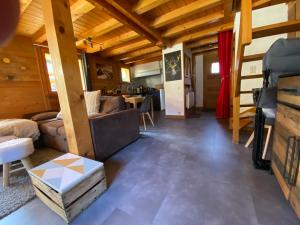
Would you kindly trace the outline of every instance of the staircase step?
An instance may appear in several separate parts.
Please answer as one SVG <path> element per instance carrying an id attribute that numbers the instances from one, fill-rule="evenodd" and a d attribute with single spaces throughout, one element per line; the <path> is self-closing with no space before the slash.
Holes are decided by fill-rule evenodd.
<path id="1" fill-rule="evenodd" d="M 245 118 L 254 117 L 256 113 L 256 108 L 254 107 L 249 109 L 248 109 L 241 113 L 240 114 L 240 118 Z"/>
<path id="2" fill-rule="evenodd" d="M 243 94 L 252 94 L 254 92 L 251 90 L 249 91 L 240 91 L 241 96 Z"/>
<path id="3" fill-rule="evenodd" d="M 263 53 L 261 54 L 257 54 L 245 56 L 243 58 L 243 62 L 248 62 L 262 60 L 265 54 Z"/>
<path id="4" fill-rule="evenodd" d="M 239 129 L 241 129 L 247 126 L 253 122 L 250 118 L 240 118 L 239 127 Z M 233 123 L 232 117 L 231 119 L 230 117 L 229 125 L 229 129 L 233 129 L 232 123 Z"/>
<path id="5" fill-rule="evenodd" d="M 254 75 L 249 75 L 241 76 L 242 81 L 243 80 L 248 79 L 254 79 L 263 78 L 263 74 L 256 74 Z"/>
<path id="6" fill-rule="evenodd" d="M 256 106 L 252 103 L 248 103 L 250 104 L 240 104 L 241 109 L 242 108 L 245 107 L 252 107 Z"/>
<path id="7" fill-rule="evenodd" d="M 239 129 L 242 129 L 247 126 L 254 121 L 252 121 L 252 120 L 248 118 L 243 118 L 245 119 L 240 119 Z"/>
<path id="8" fill-rule="evenodd" d="M 290 20 L 290 21 L 273 24 L 260 27 L 254 28 L 252 32 L 253 38 L 254 39 L 256 38 L 260 38 L 269 36 L 276 35 L 280 34 L 293 32 L 300 31 L 300 20 Z"/>

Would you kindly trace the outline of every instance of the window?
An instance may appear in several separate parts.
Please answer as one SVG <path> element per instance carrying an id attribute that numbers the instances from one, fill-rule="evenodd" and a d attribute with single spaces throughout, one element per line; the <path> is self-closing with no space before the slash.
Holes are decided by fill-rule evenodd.
<path id="1" fill-rule="evenodd" d="M 47 68 L 49 81 L 50 83 L 50 91 L 53 92 L 57 92 L 57 88 L 55 79 L 53 66 L 52 63 L 51 55 L 49 53 L 45 53 L 46 66 Z M 81 78 L 83 89 L 84 90 L 86 90 L 86 80 L 84 76 L 83 69 L 82 60 L 80 59 L 78 59 L 79 66 L 80 70 Z"/>
<path id="2" fill-rule="evenodd" d="M 219 62 L 215 62 L 211 64 L 211 73 L 214 74 L 219 74 Z"/>
<path id="3" fill-rule="evenodd" d="M 48 74 L 50 84 L 50 88 L 51 92 L 57 92 L 57 89 L 55 79 L 53 67 L 51 57 L 49 53 L 45 53 L 45 57 L 46 63 Z"/>
<path id="4" fill-rule="evenodd" d="M 121 68 L 121 76 L 122 82 L 128 82 L 129 84 L 130 80 L 130 70 L 127 68 Z"/>

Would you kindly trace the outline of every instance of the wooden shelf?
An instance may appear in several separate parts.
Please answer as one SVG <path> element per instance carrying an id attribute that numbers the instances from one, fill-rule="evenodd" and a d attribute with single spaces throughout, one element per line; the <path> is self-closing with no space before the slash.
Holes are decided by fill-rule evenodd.
<path id="1" fill-rule="evenodd" d="M 257 54 L 245 56 L 243 58 L 243 62 L 248 62 L 262 60 L 265 54 L 263 53 L 261 54 Z"/>
<path id="2" fill-rule="evenodd" d="M 269 36 L 276 35 L 280 34 L 293 32 L 300 31 L 300 20 L 293 20 L 285 22 L 270 25 L 254 28 L 252 34 L 254 39 L 255 38 L 260 38 Z"/>
<path id="3" fill-rule="evenodd" d="M 263 78 L 263 74 L 254 74 L 256 75 L 251 75 L 241 76 L 242 81 L 243 80 L 250 79 L 254 79 Z"/>

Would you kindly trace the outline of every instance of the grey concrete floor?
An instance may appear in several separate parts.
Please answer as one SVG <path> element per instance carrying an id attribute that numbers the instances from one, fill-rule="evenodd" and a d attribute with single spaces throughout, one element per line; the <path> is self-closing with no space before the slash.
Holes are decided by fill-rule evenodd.
<path id="1" fill-rule="evenodd" d="M 107 191 L 70 224 L 75 225 L 204 225 L 293 225 L 300 224 L 296 216 L 285 199 L 274 176 L 265 171 L 256 170 L 252 167 L 251 153 L 241 145 L 232 145 L 231 140 L 231 135 L 225 126 L 215 120 L 213 113 L 205 112 L 199 117 L 186 120 L 168 120 L 158 116 L 156 120 L 156 127 L 144 132 L 141 138 L 124 149 L 105 162 L 105 166 L 109 187 Z M 36 198 L 15 212 L 3 219 L 0 224 L 37 225 L 49 224 L 58 225 L 65 224 L 63 220 L 44 205 L 40 200 Z"/>

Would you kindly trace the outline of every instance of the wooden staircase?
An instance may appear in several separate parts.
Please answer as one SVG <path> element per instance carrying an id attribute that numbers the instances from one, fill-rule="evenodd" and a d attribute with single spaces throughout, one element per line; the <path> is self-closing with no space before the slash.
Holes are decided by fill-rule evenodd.
<path id="1" fill-rule="evenodd" d="M 252 29 L 252 1 L 246 0 L 241 0 L 241 9 L 239 37 L 237 41 L 237 50 L 234 63 L 233 64 L 233 112 L 232 123 L 233 135 L 232 139 L 234 143 L 238 143 L 240 130 L 247 124 L 247 120 L 243 117 L 243 113 L 240 113 L 240 109 L 244 107 L 253 107 L 249 109 L 252 111 L 252 116 L 256 115 L 255 114 L 255 109 L 253 104 L 240 104 L 240 96 L 246 94 L 250 94 L 253 92 L 250 90 L 246 90 L 241 91 L 241 81 L 251 79 L 259 79 L 263 78 L 263 74 L 247 75 L 242 76 L 242 67 L 243 63 L 248 62 L 262 60 L 264 55 L 265 54 L 259 54 L 244 56 L 245 48 L 246 46 L 251 44 L 253 39 L 286 33 L 300 31 L 300 20 L 293 20 L 285 22 L 263 26 Z M 250 117 L 247 117 L 248 121 Z M 248 109 L 246 112 L 249 113 Z"/>
<path id="2" fill-rule="evenodd" d="M 246 127 L 252 123 L 253 121 L 253 117 L 254 119 L 256 109 L 253 107 L 250 108 L 244 111 L 239 114 L 240 121 L 239 122 L 239 129 L 242 129 Z M 232 129 L 233 129 L 233 117 L 231 117 L 229 123 L 229 128 Z"/>

